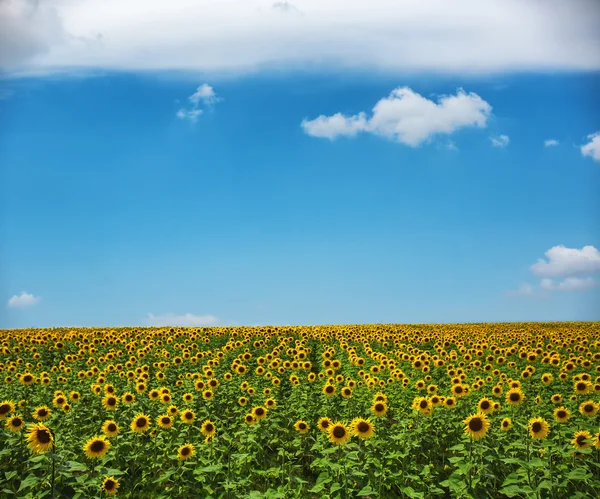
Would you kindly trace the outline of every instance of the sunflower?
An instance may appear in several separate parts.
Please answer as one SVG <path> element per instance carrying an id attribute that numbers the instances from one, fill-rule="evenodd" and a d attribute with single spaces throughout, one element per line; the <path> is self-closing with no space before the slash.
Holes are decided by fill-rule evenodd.
<path id="1" fill-rule="evenodd" d="M 522 404 L 525 399 L 525 395 L 518 386 L 517 388 L 511 388 L 506 394 L 506 401 L 509 405 L 513 406 L 517 406 Z"/>
<path id="2" fill-rule="evenodd" d="M 187 460 L 191 458 L 194 454 L 195 452 L 195 447 L 191 444 L 187 443 L 179 447 L 178 452 L 178 459 L 182 460 Z"/>
<path id="3" fill-rule="evenodd" d="M 299 433 L 304 434 L 308 432 L 309 430 L 309 426 L 306 422 L 302 420 L 298 420 L 294 425 L 294 427 Z"/>
<path id="4" fill-rule="evenodd" d="M 373 402 L 382 402 L 387 403 L 388 401 L 388 397 L 384 393 L 378 392 L 373 398 Z"/>
<path id="5" fill-rule="evenodd" d="M 584 430 L 582 431 L 578 431 L 574 434 L 574 438 L 571 442 L 575 448 L 579 450 L 591 447 L 592 443 L 589 441 L 592 440 L 592 436 L 589 431 Z"/>
<path id="6" fill-rule="evenodd" d="M 432 410 L 432 405 L 429 399 L 425 397 L 417 397 L 413 404 L 414 409 L 424 415 L 429 415 Z"/>
<path id="7" fill-rule="evenodd" d="M 384 416 L 387 412 L 388 408 L 386 403 L 384 402 L 377 402 L 372 405 L 371 409 L 372 413 L 376 415 L 377 416 Z"/>
<path id="8" fill-rule="evenodd" d="M 329 384 L 324 385 L 322 392 L 326 395 L 326 396 L 331 397 L 335 394 L 336 389 L 335 385 Z"/>
<path id="9" fill-rule="evenodd" d="M 115 410 L 117 407 L 118 403 L 118 399 L 115 395 L 109 394 L 107 394 L 102 400 L 102 404 L 106 410 Z"/>
<path id="10" fill-rule="evenodd" d="M 246 397 L 243 396 L 238 399 L 238 401 L 239 405 L 244 406 L 247 404 L 248 400 Z"/>
<path id="11" fill-rule="evenodd" d="M 172 428 L 173 424 L 173 420 L 171 416 L 167 414 L 159 416 L 158 415 L 157 421 L 156 421 L 159 427 L 163 429 L 168 429 Z"/>
<path id="12" fill-rule="evenodd" d="M 116 422 L 112 420 L 108 420 L 106 421 L 105 421 L 102 427 L 102 432 L 108 437 L 113 437 L 117 436 L 119 432 L 119 428 Z"/>
<path id="13" fill-rule="evenodd" d="M 462 397 L 468 394 L 468 388 L 466 385 L 462 384 L 455 384 L 452 388 L 452 392 L 454 397 Z"/>
<path id="14" fill-rule="evenodd" d="M 470 416 L 463 420 L 465 427 L 464 431 L 470 436 L 474 439 L 478 439 L 483 437 L 487 433 L 489 426 L 488 420 L 486 415 L 482 413 L 477 413 Z"/>
<path id="15" fill-rule="evenodd" d="M 554 404 L 558 404 L 562 403 L 563 399 L 562 395 L 560 394 L 554 394 L 553 396 L 552 394 L 551 400 Z"/>
<path id="16" fill-rule="evenodd" d="M 486 415 L 492 413 L 494 410 L 494 403 L 490 399 L 483 397 L 478 403 L 478 411 Z"/>
<path id="17" fill-rule="evenodd" d="M 564 423 L 569 421 L 571 414 L 571 413 L 568 409 L 563 406 L 561 406 L 555 410 L 553 416 L 555 420 L 559 423 Z"/>
<path id="18" fill-rule="evenodd" d="M 4 401 L 0 403 L 0 420 L 4 420 L 6 416 L 15 410 L 15 405 L 13 401 L 9 400 L 4 400 Z"/>
<path id="19" fill-rule="evenodd" d="M 512 427 L 512 420 L 509 418 L 504 418 L 501 422 L 501 428 L 503 431 L 508 432 Z"/>
<path id="20" fill-rule="evenodd" d="M 277 404 L 276 400 L 272 398 L 269 398 L 265 400 L 264 404 L 267 409 L 269 409 L 274 408 Z"/>
<path id="21" fill-rule="evenodd" d="M 213 437 L 216 431 L 216 429 L 215 425 L 212 421 L 208 420 L 205 420 L 202 424 L 201 428 L 201 432 L 206 436 L 204 437 Z"/>
<path id="22" fill-rule="evenodd" d="M 189 424 L 193 423 L 195 419 L 195 413 L 191 410 L 187 409 L 181 412 L 180 418 L 184 423 Z"/>
<path id="23" fill-rule="evenodd" d="M 265 407 L 259 406 L 258 407 L 254 407 L 252 410 L 252 414 L 254 418 L 258 421 L 262 420 L 263 419 L 267 416 L 268 411 Z"/>
<path id="24" fill-rule="evenodd" d="M 212 400 L 214 396 L 214 394 L 212 390 L 205 390 L 202 395 L 204 400 Z"/>
<path id="25" fill-rule="evenodd" d="M 444 399 L 444 407 L 450 409 L 454 409 L 456 406 L 456 399 L 453 397 L 448 397 Z"/>
<path id="26" fill-rule="evenodd" d="M 86 455 L 89 459 L 100 458 L 104 457 L 108 451 L 111 445 L 109 441 L 103 436 L 97 436 L 91 438 L 84 444 L 83 449 Z"/>
<path id="27" fill-rule="evenodd" d="M 326 433 L 328 433 L 330 426 L 333 424 L 331 420 L 327 417 L 321 417 L 318 421 L 317 425 L 320 430 Z"/>
<path id="28" fill-rule="evenodd" d="M 596 415 L 598 411 L 598 406 L 591 400 L 589 400 L 582 403 L 579 408 L 580 413 L 586 416 L 592 417 Z"/>
<path id="29" fill-rule="evenodd" d="M 12 432 L 17 432 L 22 430 L 24 426 L 24 422 L 22 417 L 18 414 L 14 414 L 6 418 L 5 426 Z"/>
<path id="30" fill-rule="evenodd" d="M 343 423 L 339 422 L 334 422 L 329 428 L 328 432 L 330 441 L 337 445 L 343 445 L 349 441 L 350 437 L 350 432 L 348 428 Z"/>
<path id="31" fill-rule="evenodd" d="M 28 441 L 28 447 L 35 453 L 42 453 L 46 452 L 52 448 L 54 440 L 51 430 L 48 427 L 41 423 L 30 425 L 26 436 Z"/>
<path id="32" fill-rule="evenodd" d="M 115 495 L 119 486 L 119 481 L 113 477 L 112 476 L 109 476 L 105 477 L 102 483 L 101 488 L 107 495 Z"/>
<path id="33" fill-rule="evenodd" d="M 536 417 L 529 420 L 528 424 L 528 428 L 531 436 L 536 439 L 543 439 L 547 437 L 550 430 L 549 425 L 547 421 L 540 417 Z"/>
<path id="34" fill-rule="evenodd" d="M 589 392 L 593 385 L 589 382 L 584 380 L 581 380 L 574 383 L 574 391 L 578 394 L 585 394 Z"/>
<path id="35" fill-rule="evenodd" d="M 129 405 L 133 404 L 135 401 L 135 395 L 129 392 L 127 392 L 122 395 L 121 400 L 124 404 Z"/>
<path id="36" fill-rule="evenodd" d="M 187 403 L 189 403 L 193 401 L 194 397 L 192 393 L 185 393 L 182 397 L 183 401 Z"/>
<path id="37" fill-rule="evenodd" d="M 249 413 L 244 416 L 244 420 L 246 424 L 251 425 L 255 424 L 257 421 L 253 415 L 254 414 Z"/>
<path id="38" fill-rule="evenodd" d="M 356 418 L 351 422 L 351 430 L 354 435 L 360 438 L 364 439 L 368 439 L 372 437 L 374 433 L 374 426 L 370 419 Z"/>
<path id="39" fill-rule="evenodd" d="M 595 448 L 600 449 L 600 432 L 597 432 L 594 437 L 593 444 Z"/>
<path id="40" fill-rule="evenodd" d="M 150 427 L 151 421 L 150 417 L 144 414 L 140 413 L 135 416 L 131 424 L 131 431 L 138 433 L 143 433 L 147 431 Z"/>
<path id="41" fill-rule="evenodd" d="M 35 409 L 32 415 L 33 418 L 38 421 L 43 421 L 47 420 L 50 416 L 52 412 L 48 407 L 44 405 L 45 406 L 40 406 Z"/>
<path id="42" fill-rule="evenodd" d="M 172 416 L 173 416 L 177 415 L 179 411 L 177 407 L 174 405 L 170 405 L 167 409 L 167 413 Z"/>

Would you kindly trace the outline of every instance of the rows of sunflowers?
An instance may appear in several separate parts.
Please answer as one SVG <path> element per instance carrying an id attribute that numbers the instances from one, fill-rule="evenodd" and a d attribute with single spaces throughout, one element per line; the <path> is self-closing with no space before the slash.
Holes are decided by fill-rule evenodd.
<path id="1" fill-rule="evenodd" d="M 573 498 L 596 497 L 600 488 L 600 323 L 509 323 L 456 325 L 371 325 L 298 327 L 52 329 L 0 330 L 0 497 L 202 497 L 247 498 L 448 497 L 530 497 Z"/>

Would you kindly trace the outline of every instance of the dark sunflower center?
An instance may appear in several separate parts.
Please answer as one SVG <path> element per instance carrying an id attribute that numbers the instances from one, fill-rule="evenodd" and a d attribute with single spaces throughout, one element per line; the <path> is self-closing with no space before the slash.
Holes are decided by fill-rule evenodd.
<path id="1" fill-rule="evenodd" d="M 132 396 L 130 395 L 128 395 L 125 397 L 126 401 L 130 401 L 132 400 Z"/>
<path id="2" fill-rule="evenodd" d="M 106 491 L 111 491 L 115 488 L 116 484 L 113 480 L 107 480 L 104 485 Z"/>
<path id="3" fill-rule="evenodd" d="M 333 392 L 333 388 L 332 386 L 328 386 L 326 389 L 326 390 L 328 393 L 332 393 Z"/>
<path id="4" fill-rule="evenodd" d="M 505 427 L 509 426 L 509 422 L 507 421 L 503 421 L 502 424 L 503 427 Z"/>
<path id="5" fill-rule="evenodd" d="M 32 379 L 32 377 L 28 375 L 25 375 L 27 376 L 23 376 L 25 377 L 23 378 L 25 382 L 30 382 Z"/>
<path id="6" fill-rule="evenodd" d="M 489 401 L 486 400 L 481 402 L 480 407 L 485 410 L 489 409 L 490 408 L 490 404 Z"/>
<path id="7" fill-rule="evenodd" d="M 511 393 L 510 396 L 510 400 L 514 402 L 516 402 L 520 400 L 520 396 L 519 393 Z"/>
<path id="8" fill-rule="evenodd" d="M 427 408 L 428 404 L 427 401 L 423 400 L 420 402 L 420 406 L 422 410 L 423 409 Z"/>
<path id="9" fill-rule="evenodd" d="M 41 429 L 43 430 L 38 430 L 37 434 L 37 438 L 40 443 L 42 444 L 46 444 L 50 442 L 51 440 L 51 436 L 49 432 L 50 431 L 45 430 Z"/>
<path id="10" fill-rule="evenodd" d="M 383 404 L 379 404 L 381 403 L 375 405 L 375 410 L 378 412 L 383 412 L 384 408 Z"/>
<path id="11" fill-rule="evenodd" d="M 585 435 L 579 435 L 576 440 L 578 445 L 583 445 L 585 443 L 586 437 Z"/>
<path id="12" fill-rule="evenodd" d="M 182 455 L 185 456 L 189 455 L 190 453 L 190 448 L 186 447 L 184 447 L 181 452 Z"/>
<path id="13" fill-rule="evenodd" d="M 96 441 L 93 441 L 90 447 L 91 451 L 96 453 L 101 452 L 103 451 L 105 447 L 105 443 L 103 441 L 99 440 L 94 440 Z"/>
<path id="14" fill-rule="evenodd" d="M 145 418 L 141 417 L 143 418 L 138 418 L 136 421 L 136 427 L 141 428 L 142 428 L 146 426 L 147 422 L 146 418 Z"/>
<path id="15" fill-rule="evenodd" d="M 539 422 L 534 422 L 532 426 L 532 431 L 535 433 L 539 433 L 542 429 L 542 424 Z"/>
<path id="16" fill-rule="evenodd" d="M 251 422 L 253 419 L 254 418 L 250 415 L 247 415 L 245 419 L 246 419 L 247 422 Z"/>
<path id="17" fill-rule="evenodd" d="M 455 392 L 458 393 L 462 393 L 463 390 L 462 387 L 458 386 L 457 388 L 456 386 Z"/>
<path id="18" fill-rule="evenodd" d="M 12 426 L 16 427 L 20 427 L 23 423 L 22 419 L 18 417 L 14 417 L 12 421 Z"/>
<path id="19" fill-rule="evenodd" d="M 2 404 L 1 406 L 0 404 L 0 415 L 4 415 L 8 413 L 9 412 L 11 408 L 10 405 L 6 404 Z"/>
<path id="20" fill-rule="evenodd" d="M 258 408 L 256 411 L 256 415 L 262 416 L 264 414 L 264 410 L 262 408 Z"/>
<path id="21" fill-rule="evenodd" d="M 593 412 L 594 408 L 594 406 L 590 404 L 586 404 L 584 407 L 584 411 L 587 412 Z"/>
<path id="22" fill-rule="evenodd" d="M 473 418 L 473 419 L 469 421 L 469 429 L 474 432 L 476 432 L 480 431 L 483 427 L 483 421 L 479 418 Z"/>
<path id="23" fill-rule="evenodd" d="M 164 425 L 168 425 L 170 422 L 170 418 L 166 417 L 163 417 L 162 420 L 161 420 Z"/>
<path id="24" fill-rule="evenodd" d="M 342 438 L 346 435 L 346 431 L 343 427 L 339 426 L 336 426 L 333 430 L 333 435 L 337 438 Z"/>
<path id="25" fill-rule="evenodd" d="M 38 415 L 41 417 L 45 417 L 47 414 L 47 410 L 45 409 L 41 409 L 38 411 Z"/>
<path id="26" fill-rule="evenodd" d="M 564 411 L 558 411 L 557 413 L 557 417 L 561 419 L 565 418 L 566 416 L 566 412 Z"/>
<path id="27" fill-rule="evenodd" d="M 363 421 L 358 424 L 357 429 L 360 433 L 367 433 L 370 429 L 370 425 L 367 423 Z"/>
<path id="28" fill-rule="evenodd" d="M 586 384 L 581 382 L 577 384 L 577 388 L 580 392 L 581 391 L 585 390 L 586 386 Z"/>
<path id="29" fill-rule="evenodd" d="M 116 405 L 116 401 L 117 402 L 115 398 L 111 397 L 112 398 L 109 398 L 107 402 L 108 402 L 108 405 Z"/>
<path id="30" fill-rule="evenodd" d="M 306 429 L 306 425 L 305 423 L 301 423 L 300 422 L 299 427 L 301 430 L 305 430 Z"/>
<path id="31" fill-rule="evenodd" d="M 117 429 L 115 424 L 111 423 L 112 424 L 109 424 L 107 428 L 109 432 L 115 432 L 116 430 Z"/>
<path id="32" fill-rule="evenodd" d="M 329 422 L 327 421 L 323 421 L 321 424 L 321 426 L 322 428 L 327 429 L 329 426 Z"/>
<path id="33" fill-rule="evenodd" d="M 452 404 L 453 406 L 454 400 L 450 399 L 449 399 L 446 402 L 446 404 L 451 406 Z"/>
<path id="34" fill-rule="evenodd" d="M 206 423 L 205 430 L 208 432 L 212 432 L 214 430 L 214 426 L 210 423 L 208 423 L 207 425 Z"/>
<path id="35" fill-rule="evenodd" d="M 189 412 L 186 412 L 184 415 L 185 418 L 187 419 L 191 419 L 193 418 L 193 414 Z"/>

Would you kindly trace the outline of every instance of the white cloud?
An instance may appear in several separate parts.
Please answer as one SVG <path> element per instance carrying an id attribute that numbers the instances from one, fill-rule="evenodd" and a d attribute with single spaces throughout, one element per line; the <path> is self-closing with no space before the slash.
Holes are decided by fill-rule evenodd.
<path id="1" fill-rule="evenodd" d="M 467 94 L 460 88 L 455 95 L 439 97 L 438 104 L 424 97 L 407 87 L 398 87 L 391 92 L 389 96 L 381 99 L 373 107 L 371 117 L 367 118 L 364 112 L 349 117 L 339 113 L 329 116 L 322 115 L 312 120 L 303 120 L 301 125 L 306 133 L 312 136 L 333 139 L 339 136 L 354 136 L 359 132 L 371 133 L 415 147 L 439 134 L 448 135 L 461 128 L 472 126 L 485 127 L 492 108 L 488 103 L 476 94 L 472 93 Z"/>
<path id="2" fill-rule="evenodd" d="M 150 325 L 155 326 L 213 326 L 219 324 L 219 319 L 212 315 L 196 315 L 189 313 L 178 315 L 170 313 L 156 316 L 149 312 L 145 321 Z"/>
<path id="3" fill-rule="evenodd" d="M 559 245 L 551 248 L 545 253 L 547 260 L 539 259 L 537 263 L 531 265 L 530 270 L 536 275 L 547 277 L 588 273 L 600 271 L 600 252 L 594 246 L 588 245 L 580 249 L 572 248 L 568 248 L 563 245 Z"/>
<path id="4" fill-rule="evenodd" d="M 14 308 L 21 308 L 36 305 L 41 299 L 41 297 L 37 297 L 24 291 L 19 295 L 13 295 L 8 301 L 8 306 Z"/>
<path id="5" fill-rule="evenodd" d="M 491 143 L 492 141 L 492 146 L 502 148 L 506 147 L 509 144 L 510 140 L 508 136 L 506 135 L 500 135 L 496 137 L 490 137 Z"/>
<path id="6" fill-rule="evenodd" d="M 179 119 L 188 120 L 193 123 L 197 122 L 198 118 L 204 111 L 199 107 L 203 105 L 206 107 L 212 107 L 217 102 L 223 100 L 217 96 L 212 86 L 205 83 L 197 87 L 194 93 L 188 97 L 191 107 L 189 108 L 181 108 L 177 111 L 176 115 Z"/>
<path id="7" fill-rule="evenodd" d="M 294 10 L 288 2 L 268 0 L 128 0 L 0 0 L 0 65 L 18 73 L 94 68 L 124 70 L 249 71 L 272 65 L 302 67 L 317 64 L 327 67 L 374 69 L 398 72 L 414 71 L 470 73 L 563 69 L 572 70 L 599 70 L 600 64 L 600 33 L 596 27 L 600 6 L 597 0 L 444 0 L 375 0 L 368 2 L 361 0 L 297 0 L 303 15 L 281 15 Z"/>
<path id="8" fill-rule="evenodd" d="M 559 141 L 554 139 L 548 139 L 544 141 L 544 147 L 550 147 L 557 146 L 559 145 Z"/>
<path id="9" fill-rule="evenodd" d="M 512 290 L 507 293 L 510 296 L 529 296 L 533 295 L 534 291 L 533 287 L 531 284 L 527 283 L 522 283 L 516 290 Z"/>
<path id="10" fill-rule="evenodd" d="M 550 291 L 582 291 L 590 289 L 594 287 L 598 284 L 593 278 L 589 277 L 584 278 L 574 277 L 568 277 L 556 284 L 551 278 L 545 278 L 540 281 L 540 288 Z"/>
<path id="11" fill-rule="evenodd" d="M 592 157 L 596 161 L 600 161 L 600 132 L 596 132 L 587 136 L 590 140 L 587 144 L 582 145 L 580 149 L 583 156 L 588 156 Z"/>

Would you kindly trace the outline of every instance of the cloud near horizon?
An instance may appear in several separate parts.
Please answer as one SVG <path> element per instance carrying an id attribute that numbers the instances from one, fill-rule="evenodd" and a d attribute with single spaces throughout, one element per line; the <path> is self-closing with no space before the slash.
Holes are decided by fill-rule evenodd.
<path id="1" fill-rule="evenodd" d="M 499 73 L 508 71 L 549 70 L 600 70 L 600 33 L 597 28 L 600 5 L 596 0 L 455 0 L 407 1 L 379 0 L 367 4 L 362 0 L 299 0 L 295 2 L 274 2 L 270 0 L 235 0 L 228 2 L 213 0 L 130 0 L 1 0 L 0 8 L 0 67 L 13 74 L 38 74 L 85 69 L 124 70 L 174 70 L 198 72 L 250 72 L 261 68 L 278 66 L 306 68 L 313 65 L 355 69 L 370 68 L 394 72 Z"/>
<path id="2" fill-rule="evenodd" d="M 363 112 L 348 117 L 339 112 L 329 116 L 321 115 L 314 119 L 302 121 L 301 126 L 307 135 L 332 140 L 341 136 L 354 137 L 360 132 L 370 133 L 414 147 L 432 139 L 439 135 L 449 135 L 463 127 L 485 127 L 492 110 L 492 106 L 475 93 L 467 93 L 462 89 L 458 89 L 456 95 L 441 95 L 437 103 L 422 96 L 408 87 L 397 87 L 386 97 L 381 99 L 374 105 L 370 118 Z"/>
<path id="3" fill-rule="evenodd" d="M 171 313 L 160 315 L 155 315 L 149 312 L 145 321 L 148 325 L 155 326 L 214 326 L 220 324 L 220 319 L 210 314 L 204 315 L 196 315 L 189 313 L 178 315 Z"/>
<path id="4" fill-rule="evenodd" d="M 22 308 L 32 306 L 38 304 L 42 297 L 37 297 L 24 291 L 22 291 L 20 295 L 13 295 L 8 301 L 8 306 L 12 308 Z"/>

